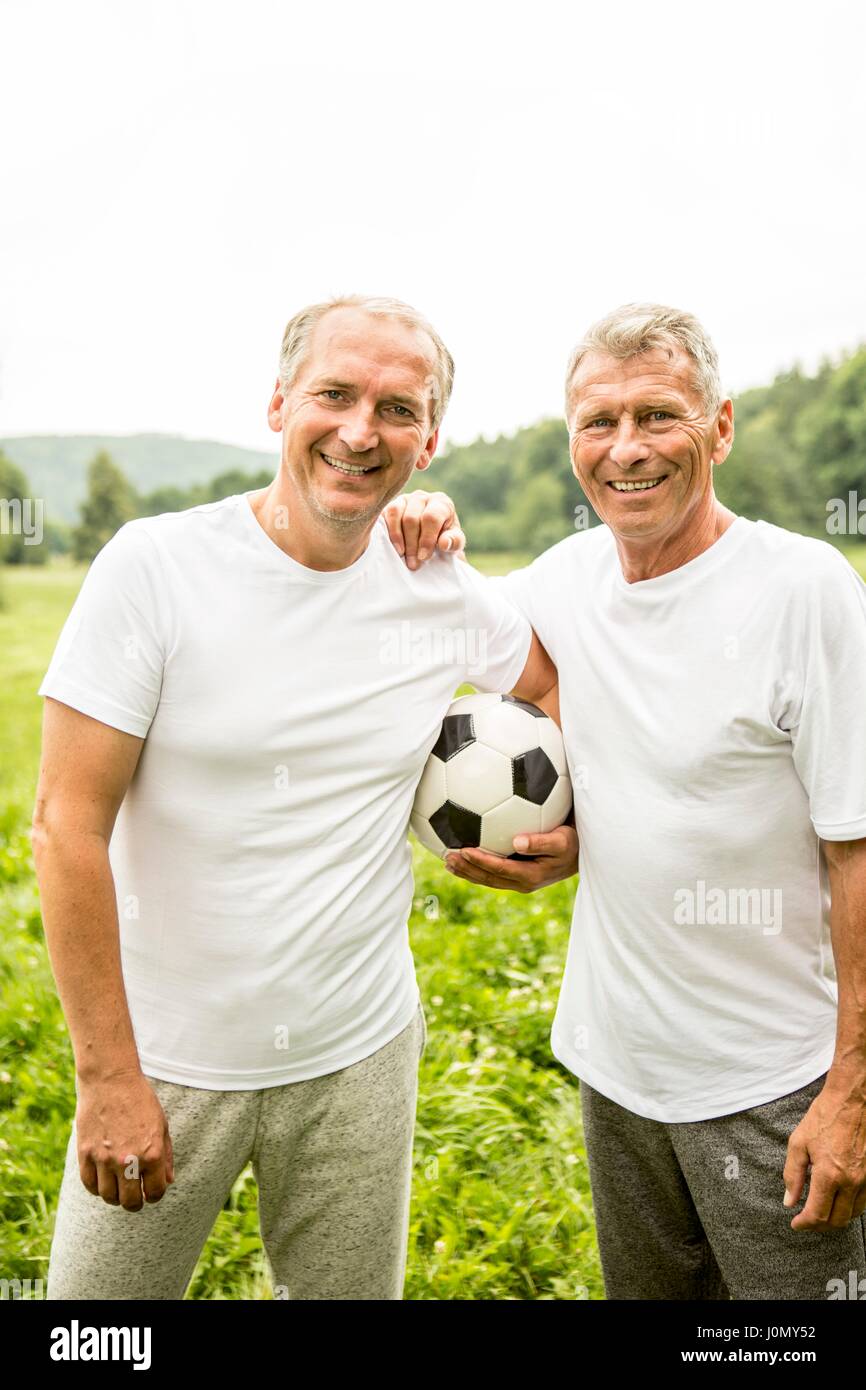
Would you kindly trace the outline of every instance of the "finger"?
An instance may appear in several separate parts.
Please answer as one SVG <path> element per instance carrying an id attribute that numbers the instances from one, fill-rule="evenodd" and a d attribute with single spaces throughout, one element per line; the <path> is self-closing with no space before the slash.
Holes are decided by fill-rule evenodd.
<path id="1" fill-rule="evenodd" d="M 830 1229 L 843 1229 L 853 1219 L 856 1189 L 847 1190 L 839 1187 L 836 1192 L 828 1220 Z"/>
<path id="2" fill-rule="evenodd" d="M 144 1200 L 150 1203 L 159 1201 L 164 1195 L 168 1185 L 167 1170 L 167 1154 L 149 1166 L 144 1168 L 141 1175 Z"/>
<path id="3" fill-rule="evenodd" d="M 118 1175 L 118 1191 L 120 1205 L 127 1211 L 140 1211 L 144 1205 L 141 1177 L 127 1178 L 122 1170 Z"/>
<path id="4" fill-rule="evenodd" d="M 453 875 L 473 883 L 489 887 L 497 887 L 504 886 L 494 881 L 496 877 L 486 870 L 471 864 L 461 856 L 459 852 L 445 857 L 445 865 Z"/>
<path id="5" fill-rule="evenodd" d="M 829 1219 L 837 1189 L 835 1180 L 829 1177 L 823 1177 L 821 1173 L 813 1168 L 809 1184 L 808 1199 L 804 1208 L 790 1223 L 792 1229 L 824 1229 Z"/>
<path id="6" fill-rule="evenodd" d="M 536 867 L 531 864 L 519 864 L 474 849 L 469 851 L 462 851 L 458 857 L 461 862 L 462 870 L 459 876 L 465 877 L 471 881 L 485 886 L 514 891 L 529 891 L 538 886 L 538 875 Z"/>
<path id="7" fill-rule="evenodd" d="M 406 497 L 402 495 L 391 500 L 384 509 L 383 514 L 391 542 L 399 555 L 404 555 L 404 548 L 402 524 L 402 519 L 406 504 Z"/>
<path id="8" fill-rule="evenodd" d="M 97 1163 L 98 1185 L 98 1196 L 109 1205 L 119 1205 L 119 1198 L 116 1175 L 114 1171 L 106 1162 Z"/>
<path id="9" fill-rule="evenodd" d="M 83 1162 L 79 1161 L 79 1168 L 81 1180 L 86 1189 L 94 1196 L 99 1196 L 98 1178 L 98 1174 L 96 1165 L 92 1158 L 88 1157 Z"/>
<path id="10" fill-rule="evenodd" d="M 418 559 L 422 563 L 432 555 L 442 532 L 453 525 L 456 517 L 453 505 L 448 497 L 441 493 L 434 493 L 430 498 L 422 515 L 419 542 Z"/>
<path id="11" fill-rule="evenodd" d="M 572 827 L 562 826 L 552 831 L 517 835 L 513 841 L 513 848 L 520 853 L 525 853 L 535 856 L 549 856 L 558 857 L 573 852 L 576 846 L 576 833 Z"/>
<path id="12" fill-rule="evenodd" d="M 523 882 L 529 870 L 530 876 L 535 876 L 535 868 L 533 864 L 510 860 L 502 856 L 493 854 L 474 847 L 469 847 L 460 852 L 465 861 L 495 875 L 500 876 L 509 881 Z"/>
<path id="13" fill-rule="evenodd" d="M 787 1156 L 783 1171 L 783 1177 L 785 1185 L 785 1194 L 782 1204 L 787 1207 L 796 1205 L 801 1199 L 809 1165 L 809 1158 L 806 1146 L 795 1138 L 793 1133 L 788 1142 Z"/>
<path id="14" fill-rule="evenodd" d="M 429 494 L 425 492 L 418 491 L 407 495 L 405 507 L 402 518 L 402 532 L 406 564 L 411 569 L 417 568 L 418 552 L 422 518 Z"/>
<path id="15" fill-rule="evenodd" d="M 466 544 L 466 538 L 464 532 L 458 527 L 454 526 L 445 529 L 441 532 L 437 543 L 440 550 L 456 556 L 465 550 Z"/>

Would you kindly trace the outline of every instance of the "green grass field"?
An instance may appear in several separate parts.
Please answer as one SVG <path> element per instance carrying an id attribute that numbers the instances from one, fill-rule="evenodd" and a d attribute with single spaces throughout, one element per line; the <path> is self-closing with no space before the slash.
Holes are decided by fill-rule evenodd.
<path id="1" fill-rule="evenodd" d="M 551 1056 L 548 1037 L 564 961 L 574 886 L 561 884 L 528 897 L 485 891 L 451 877 L 435 858 L 416 846 L 416 897 L 410 929 L 430 1037 L 421 1067 L 406 1299 L 470 1300 L 603 1298 L 580 1117 L 578 1084 Z M 75 1103 L 72 1055 L 45 949 L 28 835 L 37 773 L 42 700 L 35 693 L 84 573 L 83 569 L 53 568 L 7 569 L 2 577 L 4 606 L 0 611 L 0 929 L 3 986 L 0 1007 L 0 1278 L 44 1278 L 63 1160 Z M 207 1242 L 187 1296 L 196 1299 L 256 1299 L 272 1297 L 258 1235 L 255 1182 L 249 1169 L 241 1175 Z M 497 569 L 519 563 L 527 557 L 495 557 Z"/>

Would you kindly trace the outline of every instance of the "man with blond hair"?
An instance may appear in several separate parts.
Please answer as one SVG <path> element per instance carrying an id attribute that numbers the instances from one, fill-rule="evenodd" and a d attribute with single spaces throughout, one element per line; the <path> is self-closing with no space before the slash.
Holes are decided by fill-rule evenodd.
<path id="1" fill-rule="evenodd" d="M 438 334 L 415 310 L 397 301 L 353 296 L 305 308 L 287 325 L 268 420 L 283 439 L 278 473 L 267 488 L 125 525 L 95 557 L 39 690 L 46 698 L 33 842 L 47 942 L 75 1053 L 77 1106 L 66 1158 L 48 1275 L 50 1299 L 181 1299 L 209 1232 L 248 1161 L 258 1184 L 260 1227 L 277 1295 L 297 1299 L 398 1299 L 404 1280 L 417 1069 L 426 1034 L 406 927 L 413 890 L 407 828 L 415 788 L 456 687 L 466 679 L 555 709 L 555 671 L 526 621 L 471 568 L 443 555 L 422 572 L 410 574 L 389 546 L 381 509 L 433 455 L 452 383 L 453 361 Z M 411 643 L 392 641 L 411 625 Z"/>
<path id="2" fill-rule="evenodd" d="M 573 471 L 603 525 L 569 537 L 496 585 L 530 621 L 558 667 L 562 726 L 574 788 L 576 827 L 513 841 L 533 862 L 506 861 L 473 849 L 447 855 L 450 870 L 471 882 L 526 892 L 580 871 L 567 962 L 551 1038 L 554 1055 L 578 1078 L 606 1296 L 627 1299 L 833 1299 L 866 1293 L 866 585 L 831 544 L 736 515 L 715 498 L 712 471 L 724 462 L 734 437 L 732 401 L 721 392 L 715 349 L 696 318 L 666 306 L 631 304 L 595 324 L 570 357 L 565 404 Z M 387 509 L 392 540 L 412 564 L 434 548 L 440 525 L 452 536 L 459 524 L 447 497 L 410 494 Z"/>

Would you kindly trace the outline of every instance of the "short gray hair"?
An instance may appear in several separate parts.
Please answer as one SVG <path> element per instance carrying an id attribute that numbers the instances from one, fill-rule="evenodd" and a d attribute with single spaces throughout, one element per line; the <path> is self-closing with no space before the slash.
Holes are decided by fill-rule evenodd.
<path id="1" fill-rule="evenodd" d="M 566 419 L 570 413 L 572 381 L 578 366 L 588 352 L 601 352 L 623 360 L 655 348 L 681 348 L 690 356 L 695 366 L 694 379 L 706 410 L 712 415 L 719 409 L 723 399 L 717 353 L 703 326 L 694 315 L 671 307 L 652 303 L 631 303 L 619 307 L 592 325 L 572 351 L 567 368 L 565 388 Z"/>
<path id="2" fill-rule="evenodd" d="M 286 390 L 291 386 L 308 352 L 310 339 L 317 324 L 331 310 L 347 307 L 357 308 L 367 313 L 394 319 L 407 326 L 422 332 L 431 340 L 435 353 L 435 365 L 430 387 L 431 409 L 431 429 L 436 430 L 441 423 L 452 391 L 454 374 L 453 358 L 435 329 L 417 310 L 397 299 L 385 297 L 370 297 L 354 294 L 335 297 L 306 307 L 293 316 L 287 325 L 282 340 L 278 372 L 281 387 Z"/>

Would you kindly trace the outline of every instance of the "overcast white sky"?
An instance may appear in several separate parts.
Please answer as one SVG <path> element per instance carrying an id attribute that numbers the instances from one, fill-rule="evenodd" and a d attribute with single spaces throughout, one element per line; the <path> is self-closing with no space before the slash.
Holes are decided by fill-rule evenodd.
<path id="1" fill-rule="evenodd" d="M 690 308 L 703 319 L 718 347 L 728 389 L 761 383 L 798 358 L 808 367 L 866 338 L 865 6 L 855 0 L 581 3 L 372 0 L 299 5 L 269 0 L 137 0 L 0 0 L 0 190 L 0 435 L 159 431 L 275 449 L 265 418 L 284 323 L 303 304 L 335 292 L 356 290 L 404 297 L 433 319 L 457 359 L 457 377 L 444 435 L 456 440 L 508 431 L 561 410 L 561 379 L 570 344 L 590 321 L 625 300 L 650 299 Z"/>

